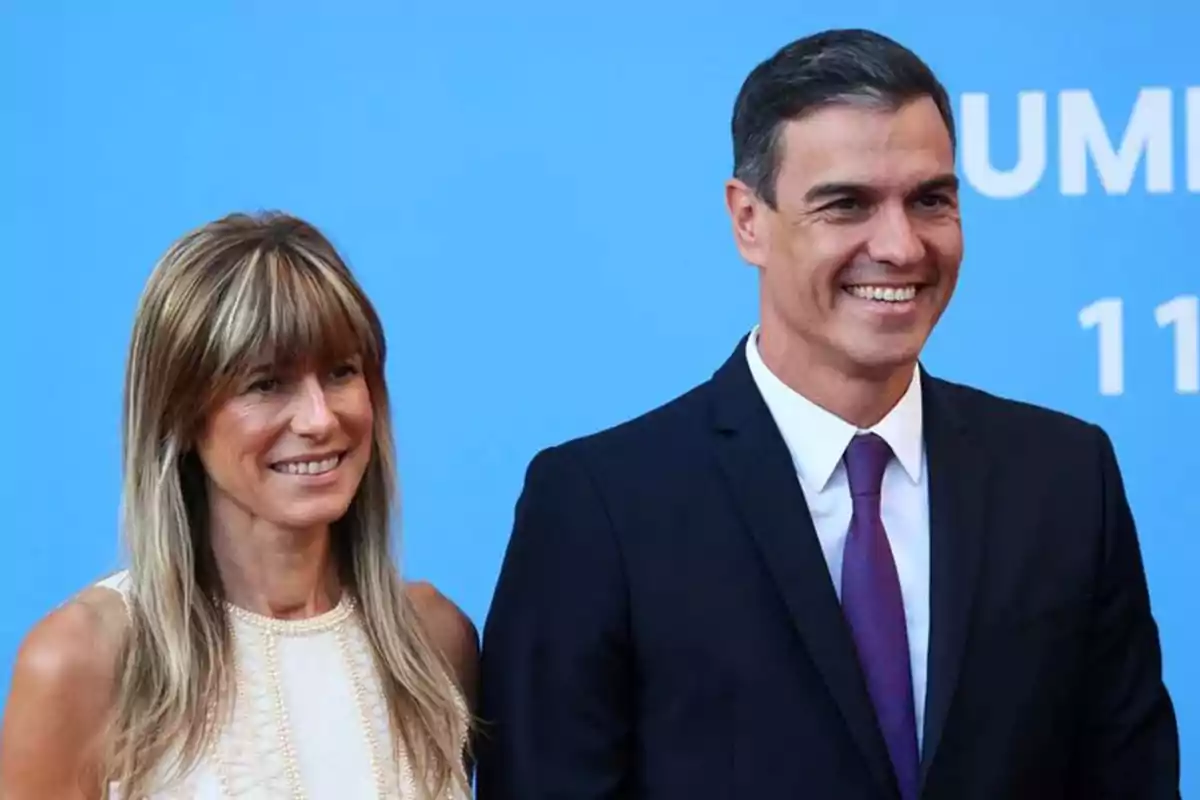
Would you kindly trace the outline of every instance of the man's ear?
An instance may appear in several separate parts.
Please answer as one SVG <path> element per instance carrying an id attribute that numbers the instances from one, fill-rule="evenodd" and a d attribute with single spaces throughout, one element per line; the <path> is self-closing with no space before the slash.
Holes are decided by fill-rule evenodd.
<path id="1" fill-rule="evenodd" d="M 773 212 L 752 188 L 739 179 L 734 178 L 727 181 L 725 185 L 725 202 L 732 226 L 736 246 L 742 258 L 750 264 L 760 267 L 764 265 L 770 244 L 770 218 Z"/>

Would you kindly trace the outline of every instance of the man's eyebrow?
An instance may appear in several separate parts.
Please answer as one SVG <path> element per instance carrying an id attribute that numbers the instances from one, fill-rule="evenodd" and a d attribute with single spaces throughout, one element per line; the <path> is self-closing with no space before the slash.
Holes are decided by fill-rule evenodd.
<path id="1" fill-rule="evenodd" d="M 840 196 L 853 195 L 864 195 L 873 192 L 872 188 L 869 184 L 847 181 L 840 181 L 816 184 L 805 193 L 805 200 L 809 202 Z"/>
<path id="2" fill-rule="evenodd" d="M 810 202 L 842 196 L 862 196 L 877 193 L 877 189 L 867 183 L 851 181 L 833 181 L 814 185 L 805 193 L 805 201 Z M 959 178 L 952 173 L 946 173 L 921 182 L 914 191 L 915 194 L 940 190 L 957 191 L 959 187 Z"/>
<path id="3" fill-rule="evenodd" d="M 957 191 L 959 188 L 959 180 L 957 176 L 951 173 L 947 173 L 922 182 L 917 188 L 917 193 L 941 190 Z"/>

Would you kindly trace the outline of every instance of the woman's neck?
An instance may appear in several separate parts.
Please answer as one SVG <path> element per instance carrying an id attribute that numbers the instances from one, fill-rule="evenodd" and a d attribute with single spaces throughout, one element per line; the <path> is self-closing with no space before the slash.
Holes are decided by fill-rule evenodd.
<path id="1" fill-rule="evenodd" d="M 236 606 L 260 615 L 283 619 L 303 619 L 326 612 L 336 605 L 340 596 L 340 582 L 330 549 L 330 532 L 328 526 L 304 531 L 284 529 L 262 520 L 255 520 L 236 525 L 214 525 L 211 538 L 216 563 L 224 587 L 226 600 Z"/>

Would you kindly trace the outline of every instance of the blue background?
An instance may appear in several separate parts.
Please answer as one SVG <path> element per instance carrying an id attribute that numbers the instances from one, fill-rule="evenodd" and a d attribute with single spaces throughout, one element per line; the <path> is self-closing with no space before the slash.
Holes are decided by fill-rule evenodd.
<path id="1" fill-rule="evenodd" d="M 312 219 L 341 247 L 379 307 L 387 329 L 402 475 L 405 571 L 433 581 L 482 624 L 526 463 L 538 448 L 630 417 L 707 378 L 756 319 L 755 275 L 736 257 L 720 198 L 731 161 L 728 126 L 733 97 L 748 70 L 786 41 L 824 27 L 870 26 L 901 39 L 930 62 L 954 96 L 981 91 L 991 96 L 991 161 L 999 168 L 1015 163 L 1017 92 L 1045 91 L 1049 107 L 1047 171 L 1034 191 L 1014 199 L 994 199 L 968 185 L 963 193 L 967 252 L 959 293 L 928 348 L 926 364 L 938 375 L 1068 411 L 1105 425 L 1115 442 L 1140 530 L 1187 762 L 1200 761 L 1200 651 L 1194 571 L 1200 566 L 1199 397 L 1174 391 L 1172 335 L 1153 321 L 1157 304 L 1200 292 L 1200 258 L 1184 227 L 1200 211 L 1200 196 L 1185 187 L 1184 90 L 1200 84 L 1200 5 L 1149 0 L 1136 4 L 982 0 L 915 11 L 911 3 L 865 0 L 852 13 L 804 2 L 549 2 L 341 3 L 341 10 L 309 11 L 294 3 L 98 4 L 0 2 L 0 262 L 6 295 L 0 321 L 3 522 L 0 528 L 0 681 L 6 688 L 17 644 L 34 621 L 74 591 L 117 566 L 120 401 L 124 354 L 137 295 L 156 257 L 182 231 L 234 209 L 282 208 Z M 1141 169 L 1127 195 L 1106 195 L 1093 169 L 1086 196 L 1058 193 L 1057 93 L 1089 89 L 1115 143 L 1143 86 L 1172 89 L 1175 191 L 1149 195 Z M 1103 296 L 1125 301 L 1125 393 L 1103 397 L 1097 388 L 1097 332 L 1080 328 L 1078 311 Z M 1184 795 L 1200 790 L 1200 771 L 1185 766 Z"/>

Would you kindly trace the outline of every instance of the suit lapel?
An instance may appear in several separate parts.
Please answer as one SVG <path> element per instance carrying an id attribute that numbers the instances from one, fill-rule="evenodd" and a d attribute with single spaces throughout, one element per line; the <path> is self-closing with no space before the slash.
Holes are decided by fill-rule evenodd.
<path id="1" fill-rule="evenodd" d="M 877 724 L 854 649 L 790 455 L 744 361 L 744 341 L 713 379 L 717 458 L 743 518 L 784 601 L 796 629 L 876 777 L 891 794 L 896 792 L 895 781 L 885 744 Z"/>
<path id="2" fill-rule="evenodd" d="M 927 775 L 940 743 L 958 679 L 987 531 L 987 490 L 988 466 L 985 449 L 975 441 L 963 415 L 953 402 L 946 385 L 923 374 L 924 427 L 929 473 L 930 534 L 930 635 L 928 659 L 928 684 L 922 766 L 922 781 Z"/>

